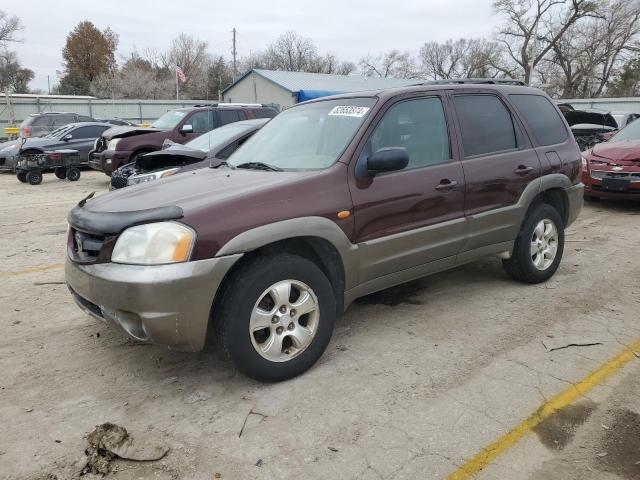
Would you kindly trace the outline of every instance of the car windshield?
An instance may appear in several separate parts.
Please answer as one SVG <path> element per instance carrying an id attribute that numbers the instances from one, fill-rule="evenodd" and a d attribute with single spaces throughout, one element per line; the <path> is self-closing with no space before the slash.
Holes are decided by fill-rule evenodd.
<path id="1" fill-rule="evenodd" d="M 187 112 L 177 110 L 173 110 L 165 113 L 161 117 L 151 124 L 151 127 L 166 130 L 174 128 L 185 116 Z"/>
<path id="2" fill-rule="evenodd" d="M 46 135 L 45 134 L 45 138 L 58 138 L 62 136 L 68 131 L 72 130 L 74 127 L 71 125 L 65 125 L 54 130 Z"/>
<path id="3" fill-rule="evenodd" d="M 244 132 L 248 132 L 252 127 L 245 125 L 232 123 L 213 130 L 200 136 L 184 145 L 188 147 L 205 152 L 214 151 L 221 147 L 225 146 L 230 140 Z"/>
<path id="4" fill-rule="evenodd" d="M 337 161 L 364 121 L 375 102 L 375 98 L 344 98 L 340 99 L 319 101 L 293 107 L 280 113 L 252 137 L 228 159 L 228 163 L 233 166 L 260 163 L 284 170 L 314 170 L 327 168 Z"/>
<path id="5" fill-rule="evenodd" d="M 636 140 L 640 140 L 640 122 L 634 121 L 627 126 L 621 130 L 610 139 L 610 141 L 621 141 Z"/>

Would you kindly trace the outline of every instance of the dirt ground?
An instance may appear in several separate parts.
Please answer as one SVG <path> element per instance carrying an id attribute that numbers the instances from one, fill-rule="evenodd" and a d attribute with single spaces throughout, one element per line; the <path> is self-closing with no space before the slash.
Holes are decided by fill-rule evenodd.
<path id="1" fill-rule="evenodd" d="M 535 411 L 542 403 L 579 381 L 640 337 L 640 203 L 600 202 L 586 204 L 577 223 L 568 230 L 564 259 L 557 274 L 546 285 L 522 285 L 509 280 L 494 257 L 361 299 L 338 320 L 333 339 L 321 361 L 303 376 L 274 386 L 257 383 L 237 373 L 215 348 L 198 354 L 176 353 L 128 339 L 122 332 L 83 314 L 74 304 L 64 284 L 66 213 L 90 191 L 106 192 L 107 178 L 98 172 L 84 172 L 78 182 L 59 181 L 49 174 L 41 186 L 20 185 L 13 175 L 0 175 L 0 479 L 73 479 L 81 472 L 87 434 L 99 423 L 114 422 L 138 437 L 149 436 L 170 449 L 163 459 L 146 463 L 116 459 L 107 478 L 124 479 L 442 479 Z M 540 425 L 483 470 L 477 479 L 639 479 L 640 471 L 640 360 L 633 360 L 582 399 Z M 559 348 L 573 343 L 594 343 L 590 346 Z"/>

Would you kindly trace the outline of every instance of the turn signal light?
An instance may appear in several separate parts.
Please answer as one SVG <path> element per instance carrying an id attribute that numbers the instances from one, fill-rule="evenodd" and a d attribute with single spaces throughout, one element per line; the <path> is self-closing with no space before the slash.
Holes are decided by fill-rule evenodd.
<path id="1" fill-rule="evenodd" d="M 337 213 L 337 217 L 340 219 L 344 219 L 348 218 L 351 214 L 351 212 L 347 210 L 344 210 Z"/>

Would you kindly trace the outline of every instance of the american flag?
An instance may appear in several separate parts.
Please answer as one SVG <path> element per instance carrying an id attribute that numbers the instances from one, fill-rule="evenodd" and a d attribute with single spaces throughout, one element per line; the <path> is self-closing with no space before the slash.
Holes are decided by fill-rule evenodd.
<path id="1" fill-rule="evenodd" d="M 182 68 L 176 65 L 176 72 L 178 77 L 182 83 L 185 83 L 186 81 L 186 77 Z"/>

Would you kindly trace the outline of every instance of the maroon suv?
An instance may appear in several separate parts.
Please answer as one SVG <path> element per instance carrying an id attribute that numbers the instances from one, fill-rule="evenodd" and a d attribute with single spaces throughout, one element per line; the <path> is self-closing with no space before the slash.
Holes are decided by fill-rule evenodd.
<path id="1" fill-rule="evenodd" d="M 287 379 L 308 369 L 322 354 L 331 336 L 335 318 L 358 297 L 489 255 L 499 255 L 509 276 L 527 283 L 545 282 L 556 272 L 563 253 L 565 228 L 576 219 L 582 206 L 581 155 L 565 120 L 544 92 L 526 86 L 438 84 L 334 96 L 303 103 L 282 112 L 242 146 L 224 164 L 84 200 L 70 212 L 66 281 L 77 303 L 86 312 L 119 325 L 134 338 L 184 350 L 201 350 L 208 332 L 219 334 L 225 350 L 238 368 L 253 378 L 270 381 Z"/>
<path id="2" fill-rule="evenodd" d="M 245 104 L 219 103 L 221 104 L 201 105 L 168 111 L 152 124 L 150 128 L 126 126 L 117 126 L 106 131 L 96 142 L 95 149 L 90 154 L 89 166 L 108 175 L 122 165 L 136 161 L 138 157 L 150 152 L 160 150 L 164 141 L 168 139 L 176 143 L 183 144 L 202 134 L 229 123 L 249 119 L 274 117 L 277 113 L 274 109 L 258 104 Z"/>

